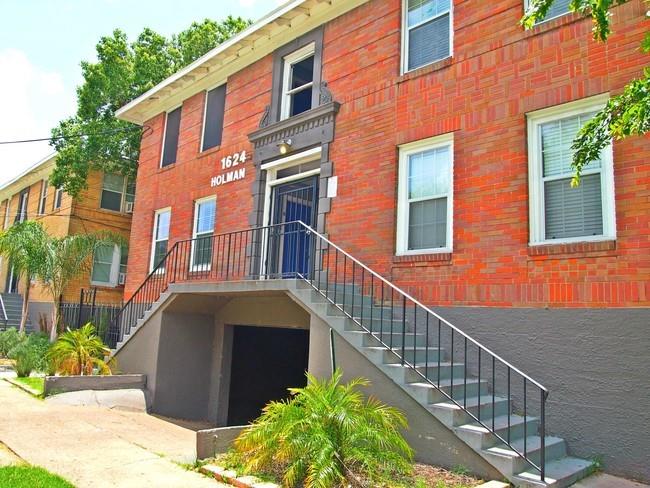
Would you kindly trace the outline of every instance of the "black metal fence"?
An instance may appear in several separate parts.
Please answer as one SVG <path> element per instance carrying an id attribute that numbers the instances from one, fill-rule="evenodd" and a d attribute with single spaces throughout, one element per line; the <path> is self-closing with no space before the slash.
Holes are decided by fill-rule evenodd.
<path id="1" fill-rule="evenodd" d="M 60 308 L 60 318 L 64 328 L 76 329 L 88 323 L 92 323 L 95 327 L 98 335 L 103 338 L 107 335 L 110 325 L 118 315 L 123 306 L 122 303 L 110 304 L 98 304 L 93 301 L 92 305 L 81 302 L 76 303 L 62 302 Z"/>

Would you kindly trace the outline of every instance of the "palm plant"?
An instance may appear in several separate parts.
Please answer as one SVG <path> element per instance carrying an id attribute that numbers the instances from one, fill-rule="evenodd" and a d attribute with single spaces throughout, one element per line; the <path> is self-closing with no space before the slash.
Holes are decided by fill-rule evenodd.
<path id="1" fill-rule="evenodd" d="M 43 244 L 47 239 L 47 234 L 41 225 L 33 221 L 28 221 L 15 224 L 0 234 L 0 255 L 4 256 L 11 264 L 16 275 L 25 281 L 24 295 L 19 333 L 24 333 L 28 316 L 30 288 L 31 281 L 36 277 L 42 265 L 43 254 L 42 249 Z"/>
<path id="2" fill-rule="evenodd" d="M 368 480 L 375 486 L 410 472 L 413 452 L 399 431 L 408 427 L 405 416 L 396 409 L 383 404 L 373 397 L 366 399 L 357 388 L 370 383 L 361 377 L 341 385 L 341 371 L 337 370 L 330 379 L 320 380 L 307 373 L 308 383 L 306 387 L 289 389 L 294 397 L 285 401 L 275 401 L 268 404 L 259 418 L 242 432 L 235 442 L 235 450 L 242 456 L 246 469 L 251 472 L 258 472 L 280 467 L 283 471 L 283 483 L 291 488 L 302 482 L 305 488 L 332 488 L 349 484 L 362 485 Z"/>
<path id="3" fill-rule="evenodd" d="M 88 323 L 81 328 L 74 330 L 69 329 L 60 335 L 56 342 L 52 345 L 47 353 L 47 357 L 55 371 L 65 375 L 92 375 L 95 368 L 98 369 L 99 374 L 111 374 L 111 368 L 106 359 L 110 354 L 110 350 L 96 334 L 93 324 Z"/>
<path id="4" fill-rule="evenodd" d="M 114 234 L 106 232 L 99 233 L 79 234 L 68 235 L 60 238 L 47 236 L 42 246 L 42 255 L 40 259 L 40 265 L 37 274 L 39 280 L 50 294 L 54 305 L 53 310 L 53 323 L 50 333 L 50 339 L 53 343 L 57 336 L 60 319 L 60 307 L 63 294 L 70 282 L 82 274 L 90 272 L 92 265 L 92 258 L 95 252 L 102 246 L 120 244 L 122 239 Z"/>

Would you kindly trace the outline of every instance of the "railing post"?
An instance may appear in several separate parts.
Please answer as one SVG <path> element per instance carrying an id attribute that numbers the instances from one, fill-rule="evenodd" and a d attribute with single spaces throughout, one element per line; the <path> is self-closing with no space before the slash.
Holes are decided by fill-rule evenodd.
<path id="1" fill-rule="evenodd" d="M 545 412 L 546 392 L 542 389 L 540 389 L 540 399 L 541 403 L 540 410 L 540 432 L 541 442 L 540 465 L 540 477 L 542 482 L 545 482 Z"/>

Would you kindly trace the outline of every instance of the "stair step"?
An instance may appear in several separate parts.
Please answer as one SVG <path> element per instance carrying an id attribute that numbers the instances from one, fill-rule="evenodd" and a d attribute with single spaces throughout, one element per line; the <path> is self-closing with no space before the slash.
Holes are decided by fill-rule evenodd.
<path id="1" fill-rule="evenodd" d="M 380 339 L 379 334 L 372 334 L 362 331 L 345 331 L 344 333 L 350 342 L 361 347 L 368 346 L 380 346 L 382 341 L 388 346 L 392 346 L 400 355 L 402 344 L 405 344 L 405 348 L 413 350 L 414 344 L 417 346 L 424 346 L 427 338 L 422 334 L 414 334 L 409 332 L 403 333 L 383 334 Z"/>
<path id="2" fill-rule="evenodd" d="M 471 397 L 466 400 L 467 411 L 478 418 L 480 409 L 480 419 L 483 421 L 491 419 L 493 410 L 495 417 L 508 414 L 510 403 L 508 399 L 503 397 L 497 396 L 494 397 L 494 411 L 493 408 L 493 398 L 490 394 L 479 397 Z M 449 400 L 428 405 L 428 409 L 438 418 L 444 423 L 450 427 L 455 427 L 469 423 L 475 420 L 462 408 Z M 454 400 L 461 405 L 465 404 L 462 398 L 456 398 L 454 395 Z"/>
<path id="3" fill-rule="evenodd" d="M 368 356 L 372 359 L 375 364 L 385 364 L 400 363 L 402 359 L 397 355 L 401 355 L 401 349 L 395 349 L 395 354 L 388 349 L 382 346 L 367 346 L 363 348 L 367 356 Z M 445 350 L 430 345 L 428 348 L 422 347 L 410 348 L 405 351 L 405 360 L 412 363 L 414 354 L 416 357 L 416 361 L 425 361 L 425 354 L 428 350 L 428 357 L 430 362 L 437 361 L 440 354 L 442 361 L 445 355 Z"/>
<path id="4" fill-rule="evenodd" d="M 514 450 L 524 455 L 524 437 L 511 441 L 511 447 L 503 443 L 486 449 L 483 451 L 490 459 L 492 464 L 496 466 L 502 472 L 514 474 L 527 470 L 532 466 Z M 545 448 L 546 462 L 557 459 L 560 459 L 566 456 L 566 444 L 564 440 L 560 438 L 552 436 L 545 436 Z M 537 435 L 531 435 L 525 438 L 526 444 L 526 450 L 525 454 L 528 459 L 539 465 L 541 457 L 541 437 Z"/>
<path id="5" fill-rule="evenodd" d="M 537 417 L 527 416 L 524 420 L 523 416 L 513 414 L 495 417 L 494 426 L 494 430 L 503 440 L 508 440 L 508 430 L 510 430 L 510 442 L 523 437 L 525 432 L 527 436 L 538 434 L 539 424 L 539 420 Z M 477 422 L 472 422 L 455 428 L 458 435 L 475 449 L 487 449 L 503 442 L 493 435 L 490 430 Z M 492 430 L 492 419 L 491 418 L 483 422 Z M 511 422 L 508 427 L 508 417 Z"/>
<path id="6" fill-rule="evenodd" d="M 545 468 L 545 483 L 541 482 L 539 471 L 532 468 L 519 473 L 514 477 L 516 481 L 521 481 L 526 484 L 522 486 L 536 487 L 547 486 L 555 488 L 561 488 L 569 486 L 578 480 L 589 474 L 592 468 L 592 462 L 578 458 L 567 456 L 560 459 L 547 461 Z"/>
<path id="7" fill-rule="evenodd" d="M 393 364 L 395 363 L 384 365 L 390 367 L 399 368 L 403 368 L 403 374 L 395 376 L 406 382 L 415 382 L 422 381 L 424 377 L 435 382 L 440 378 L 442 381 L 451 378 L 452 366 L 450 362 L 441 361 L 439 365 L 437 361 L 435 362 L 430 362 L 426 365 L 420 362 L 415 364 L 415 371 L 411 366 L 403 367 L 401 363 Z M 453 370 L 455 382 L 463 382 L 464 378 L 464 364 L 460 363 L 454 363 Z M 467 381 L 473 380 L 473 377 L 468 376 Z"/>
<path id="8" fill-rule="evenodd" d="M 346 324 L 346 328 L 350 330 L 357 330 L 361 327 L 357 323 L 360 323 L 366 330 L 378 333 L 401 332 L 404 325 L 402 321 L 398 319 L 381 318 L 376 316 L 372 317 L 364 315 L 363 317 L 359 316 L 356 316 L 351 319 L 349 324 Z M 406 324 L 406 331 L 412 331 L 408 324 Z M 420 329 L 418 332 L 422 332 Z M 353 320 L 357 322 L 352 322 Z"/>
<path id="9" fill-rule="evenodd" d="M 424 381 L 409 382 L 404 384 L 405 388 L 421 403 L 427 406 L 441 402 L 448 402 L 449 400 L 445 394 L 451 396 L 462 405 L 465 392 L 469 398 L 478 396 L 479 390 L 482 396 L 488 394 L 488 382 L 482 379 L 480 383 L 474 378 L 468 378 L 467 384 L 456 380 L 452 383 L 450 379 L 441 379 L 439 384 L 436 380 L 431 383 Z"/>

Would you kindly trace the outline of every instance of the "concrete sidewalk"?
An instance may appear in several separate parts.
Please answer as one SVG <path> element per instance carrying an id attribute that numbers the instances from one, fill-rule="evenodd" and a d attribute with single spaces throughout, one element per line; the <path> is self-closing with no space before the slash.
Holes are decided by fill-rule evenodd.
<path id="1" fill-rule="evenodd" d="M 179 487 L 216 488 L 226 486 L 194 472 L 186 470 L 177 463 L 189 463 L 195 460 L 195 432 L 144 413 L 118 411 L 95 407 L 78 407 L 62 405 L 53 405 L 35 398 L 0 379 L 0 403 L 2 410 L 0 421 L 0 440 L 26 462 L 43 467 L 66 478 L 79 488 L 92 487 L 139 487 L 174 488 Z"/>

